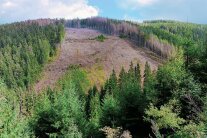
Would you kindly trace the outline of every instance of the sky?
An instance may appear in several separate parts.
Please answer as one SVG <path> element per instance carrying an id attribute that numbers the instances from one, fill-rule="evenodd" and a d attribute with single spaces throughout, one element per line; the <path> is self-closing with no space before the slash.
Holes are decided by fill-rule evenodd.
<path id="1" fill-rule="evenodd" d="M 202 24 L 207 24 L 207 0 L 0 0 L 0 23 L 7 23 L 26 20 L 30 19 L 47 18 L 63 18 L 67 19 L 80 18 L 80 19 L 90 17 L 99 16 L 111 18 L 127 20 L 141 22 L 145 20 L 155 20 L 159 19 L 176 20 L 187 22 L 190 22 Z"/>

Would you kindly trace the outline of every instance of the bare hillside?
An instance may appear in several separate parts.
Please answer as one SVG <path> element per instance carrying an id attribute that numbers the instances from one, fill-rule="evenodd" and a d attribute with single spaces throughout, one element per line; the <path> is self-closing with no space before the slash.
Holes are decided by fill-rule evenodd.
<path id="1" fill-rule="evenodd" d="M 139 62 L 141 65 L 141 70 L 143 74 L 143 68 L 146 61 L 148 62 L 153 70 L 156 70 L 160 63 L 156 59 L 150 55 L 153 55 L 147 50 L 143 48 L 137 48 L 127 41 L 118 37 L 112 36 L 105 36 L 108 38 L 104 42 L 100 42 L 95 39 L 93 39 L 102 33 L 94 30 L 86 29 L 81 29 L 67 28 L 66 31 L 66 37 L 61 47 L 60 56 L 53 62 L 47 65 L 44 70 L 43 77 L 34 87 L 35 91 L 39 91 L 49 86 L 53 87 L 56 82 L 65 72 L 70 64 L 76 64 L 80 65 L 84 68 L 89 69 L 93 66 L 98 64 L 103 67 L 103 70 L 108 77 L 111 72 L 114 68 L 118 73 L 123 66 L 127 70 L 131 61 L 135 63 Z"/>

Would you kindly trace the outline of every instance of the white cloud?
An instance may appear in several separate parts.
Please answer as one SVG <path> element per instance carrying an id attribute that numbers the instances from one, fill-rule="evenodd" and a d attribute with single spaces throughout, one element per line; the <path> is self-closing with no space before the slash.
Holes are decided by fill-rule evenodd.
<path id="1" fill-rule="evenodd" d="M 99 10 L 95 7 L 92 6 L 88 4 L 88 0 L 0 0 L 0 21 L 1 23 L 1 19 L 7 20 L 8 22 L 12 21 L 23 20 L 41 18 L 64 18 L 68 19 L 77 18 L 85 18 L 89 17 L 96 16 L 99 14 Z"/>
<path id="2" fill-rule="evenodd" d="M 2 8 L 6 9 L 9 8 L 13 8 L 18 5 L 16 5 L 16 4 L 10 1 L 6 1 L 2 4 Z"/>
<path id="3" fill-rule="evenodd" d="M 143 6 L 146 5 L 150 5 L 156 2 L 158 0 L 131 0 L 135 2 L 136 2 L 141 5 Z"/>
<path id="4" fill-rule="evenodd" d="M 97 16 L 98 14 L 98 10 L 92 6 L 88 5 L 87 4 L 85 1 L 78 1 L 70 4 L 66 4 L 62 2 L 52 3 L 50 3 L 49 7 L 50 7 L 47 12 L 48 12 L 48 16 L 52 18 L 53 16 L 59 18 L 63 17 L 68 19 L 75 18 L 84 18 L 93 16 Z"/>

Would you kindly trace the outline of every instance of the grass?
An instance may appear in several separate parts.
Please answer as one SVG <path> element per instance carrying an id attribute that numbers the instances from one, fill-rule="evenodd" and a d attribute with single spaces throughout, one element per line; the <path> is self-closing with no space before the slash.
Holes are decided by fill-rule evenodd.
<path id="1" fill-rule="evenodd" d="M 68 84 L 68 82 L 73 81 L 75 84 L 80 85 L 81 89 L 85 92 L 89 89 L 90 83 L 87 77 L 87 72 L 83 69 L 81 68 L 77 65 L 71 65 L 68 67 L 68 71 L 65 74 L 58 82 L 57 87 L 58 89 L 62 89 L 63 86 Z"/>
<path id="2" fill-rule="evenodd" d="M 84 68 L 85 72 L 86 70 L 87 76 L 88 81 L 89 79 L 90 86 L 89 88 L 95 85 L 97 85 L 98 89 L 99 88 L 105 83 L 106 79 L 107 79 L 106 74 L 104 70 L 102 65 L 98 63 L 94 64 L 92 67 Z"/>
<path id="3" fill-rule="evenodd" d="M 58 82 L 56 85 L 56 89 L 63 89 L 61 88 L 65 86 L 63 85 L 67 85 L 70 80 L 71 80 L 76 83 L 74 84 L 79 84 L 83 91 L 84 92 L 86 93 L 89 89 L 95 85 L 97 85 L 98 89 L 105 83 L 106 79 L 107 79 L 106 74 L 104 70 L 102 65 L 99 63 L 97 63 L 90 67 L 83 67 L 83 68 L 78 65 L 71 65 L 68 67 L 68 71 L 65 74 Z"/>

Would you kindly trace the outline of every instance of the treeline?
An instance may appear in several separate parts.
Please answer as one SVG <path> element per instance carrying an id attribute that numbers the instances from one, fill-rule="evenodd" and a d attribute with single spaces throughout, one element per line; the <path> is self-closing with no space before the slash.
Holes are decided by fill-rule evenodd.
<path id="1" fill-rule="evenodd" d="M 188 39 L 192 41 L 194 41 L 195 44 L 199 46 L 200 45 L 204 45 L 206 37 L 207 27 L 206 25 L 200 25 L 188 23 L 176 22 L 177 21 L 172 22 L 166 21 L 167 22 L 161 21 L 153 21 L 149 22 L 143 22 L 145 23 L 141 24 L 140 29 L 145 33 L 149 35 L 149 34 L 153 34 L 157 36 L 159 39 L 166 40 L 170 43 L 176 46 L 182 46 L 185 42 Z"/>
<path id="2" fill-rule="evenodd" d="M 126 38 L 130 40 L 130 41 L 134 43 L 138 46 L 145 47 L 149 49 L 154 52 L 160 56 L 164 58 L 170 57 L 173 54 L 171 53 L 175 50 L 173 48 L 167 41 L 164 43 L 158 39 L 155 39 L 154 37 L 146 35 L 143 32 L 140 28 L 138 24 L 135 24 L 131 22 L 118 20 L 111 19 L 99 17 L 94 17 L 96 18 L 91 18 L 83 19 L 79 20 L 79 19 L 70 20 L 66 21 L 66 25 L 67 27 L 78 28 L 88 28 L 98 30 L 104 33 L 111 35 L 116 35 L 120 37 L 121 38 Z"/>
<path id="3" fill-rule="evenodd" d="M 207 26 L 205 25 L 201 25 L 188 23 L 176 22 L 167 22 L 159 21 L 153 22 L 147 22 L 141 25 L 140 29 L 146 34 L 151 35 L 151 34 L 155 35 L 158 39 L 166 41 L 172 45 L 183 48 L 184 49 L 185 63 L 187 69 L 193 73 L 195 78 L 205 85 L 207 82 L 207 76 L 206 78 L 207 70 L 206 61 L 207 55 L 206 57 L 207 45 Z"/>
<path id="4" fill-rule="evenodd" d="M 143 23 L 175 23 L 179 21 L 169 20 L 144 20 Z"/>
<path id="5" fill-rule="evenodd" d="M 10 88 L 24 87 L 28 87 L 37 80 L 38 75 L 40 74 L 41 70 L 44 65 L 50 58 L 56 54 L 57 49 L 58 45 L 64 37 L 64 26 L 58 22 L 48 25 L 41 26 L 37 23 L 20 22 L 22 23 L 16 23 L 5 25 L 1 25 L 0 28 L 1 35 L 0 36 L 0 77 L 6 84 Z"/>

